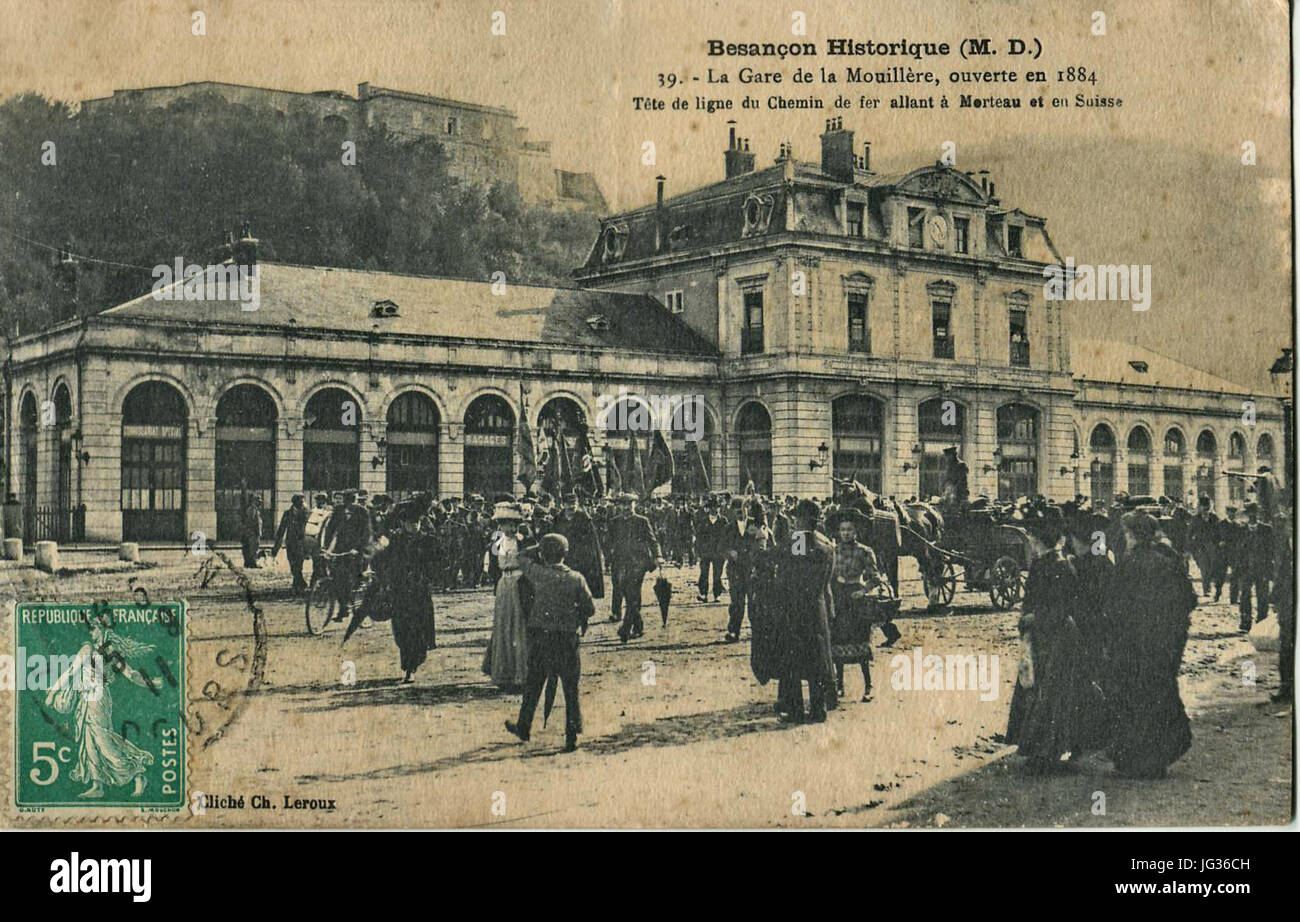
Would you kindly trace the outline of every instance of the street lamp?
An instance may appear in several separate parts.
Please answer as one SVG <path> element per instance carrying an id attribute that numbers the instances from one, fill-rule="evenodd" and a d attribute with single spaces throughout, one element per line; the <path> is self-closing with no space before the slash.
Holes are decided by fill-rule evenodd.
<path id="1" fill-rule="evenodd" d="M 1294 392 L 1294 357 L 1292 348 L 1283 348 L 1280 355 L 1273 363 L 1269 372 L 1274 389 L 1282 405 L 1284 421 L 1284 467 L 1285 485 L 1289 496 L 1294 496 Z"/>
<path id="2" fill-rule="evenodd" d="M 829 446 L 823 441 L 818 447 L 817 451 L 819 456 L 815 459 L 810 459 L 808 463 L 810 472 L 825 467 L 828 461 L 829 453 Z"/>

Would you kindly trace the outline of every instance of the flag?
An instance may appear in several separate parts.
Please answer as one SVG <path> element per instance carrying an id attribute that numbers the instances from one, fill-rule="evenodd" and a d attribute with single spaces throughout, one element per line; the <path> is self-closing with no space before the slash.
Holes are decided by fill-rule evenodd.
<path id="1" fill-rule="evenodd" d="M 612 449 L 606 448 L 606 481 L 610 492 L 616 494 L 623 492 L 623 487 L 621 474 L 615 460 L 615 453 Z"/>
<path id="2" fill-rule="evenodd" d="M 699 493 L 707 493 L 711 491 L 710 478 L 700 449 L 698 440 L 687 440 L 687 450 L 692 470 L 692 477 L 694 492 Z"/>
<path id="3" fill-rule="evenodd" d="M 604 491 L 599 472 L 595 462 L 586 428 L 580 428 L 577 435 L 575 448 L 578 455 L 578 468 L 575 472 L 576 489 L 585 491 L 594 496 L 601 495 Z"/>
<path id="4" fill-rule="evenodd" d="M 627 484 L 627 489 L 639 497 L 643 497 L 647 494 L 645 473 L 640 450 L 634 431 L 630 435 L 630 465 L 629 480 Z"/>
<path id="5" fill-rule="evenodd" d="M 575 475 L 567 437 L 564 431 L 563 425 L 561 421 L 557 426 L 557 435 L 556 442 L 558 458 L 559 485 L 561 493 L 576 488 Z"/>
<path id="6" fill-rule="evenodd" d="M 529 490 L 536 479 L 538 471 L 536 456 L 532 434 L 527 421 L 528 415 L 522 380 L 519 385 L 521 410 L 518 430 L 517 447 L 519 458 L 519 469 L 518 480 L 525 486 L 525 491 Z"/>
<path id="7" fill-rule="evenodd" d="M 648 454 L 647 472 L 648 476 L 646 482 L 647 492 L 651 492 L 657 487 L 663 484 L 672 482 L 674 471 L 674 465 L 672 453 L 662 432 L 656 430 L 651 437 Z"/>
<path id="8" fill-rule="evenodd" d="M 558 454 L 555 449 L 554 431 L 551 423 L 547 420 L 541 427 L 537 444 L 536 466 L 540 474 L 540 484 L 543 490 L 554 493 L 558 485 L 557 464 Z"/>
<path id="9" fill-rule="evenodd" d="M 743 492 L 747 495 L 755 493 L 756 489 L 754 481 L 747 465 L 743 465 L 746 478 L 746 481 Z"/>

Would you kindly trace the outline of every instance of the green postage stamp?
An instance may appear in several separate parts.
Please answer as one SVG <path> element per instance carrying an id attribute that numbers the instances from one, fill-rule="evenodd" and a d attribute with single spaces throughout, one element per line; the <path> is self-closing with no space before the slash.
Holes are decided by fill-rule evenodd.
<path id="1" fill-rule="evenodd" d="M 15 611 L 15 800 L 19 810 L 77 806 L 176 810 L 184 805 L 186 735 L 183 720 L 185 677 L 184 602 L 146 603 L 131 601 L 81 604 L 19 603 Z"/>

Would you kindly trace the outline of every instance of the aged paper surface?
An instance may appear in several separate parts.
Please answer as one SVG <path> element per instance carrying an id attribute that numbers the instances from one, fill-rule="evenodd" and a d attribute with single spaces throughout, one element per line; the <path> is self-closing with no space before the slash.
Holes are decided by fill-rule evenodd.
<path id="1" fill-rule="evenodd" d="M 1289 10 L 1278 2 L 775 3 L 57 2 L 0 3 L 0 307 L 3 311 L 4 626 L 0 633 L 0 783 L 5 827 L 890 827 L 1273 826 L 1289 822 L 1293 793 L 1293 267 Z"/>

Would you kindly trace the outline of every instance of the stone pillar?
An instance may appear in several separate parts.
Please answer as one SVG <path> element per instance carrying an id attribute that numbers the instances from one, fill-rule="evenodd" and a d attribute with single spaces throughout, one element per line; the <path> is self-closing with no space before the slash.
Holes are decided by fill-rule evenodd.
<path id="1" fill-rule="evenodd" d="M 1214 498 L 1216 509 L 1222 516 L 1229 503 L 1228 479 L 1225 475 L 1226 467 L 1226 455 L 1219 453 L 1215 457 Z"/>
<path id="2" fill-rule="evenodd" d="M 187 432 L 186 457 L 186 527 L 183 539 L 188 543 L 195 532 L 201 532 L 214 542 L 217 531 L 215 485 L 216 417 L 192 417 Z"/>
<path id="3" fill-rule="evenodd" d="M 896 391 L 892 405 L 886 407 L 887 426 L 884 436 L 884 449 L 882 486 L 885 495 L 892 495 L 902 500 L 914 495 L 919 495 L 919 466 L 921 455 L 913 453 L 913 447 L 919 442 L 918 417 L 918 394 L 905 391 L 901 392 Z"/>
<path id="4" fill-rule="evenodd" d="M 281 513 L 289 507 L 293 494 L 304 492 L 303 475 L 303 448 L 304 444 L 303 421 L 301 417 L 287 416 L 278 421 L 276 436 L 276 496 L 277 510 Z M 304 495 L 306 508 L 314 508 L 314 496 Z"/>
<path id="5" fill-rule="evenodd" d="M 439 456 L 438 489 L 438 497 L 461 496 L 464 492 L 464 457 L 465 437 L 463 425 L 459 420 L 448 424 L 445 436 L 440 437 L 438 445 Z M 592 435 L 598 437 L 603 450 L 603 434 L 592 427 Z M 604 454 L 602 449 L 600 456 L 603 461 Z M 491 496 L 484 498 L 491 502 Z"/>

